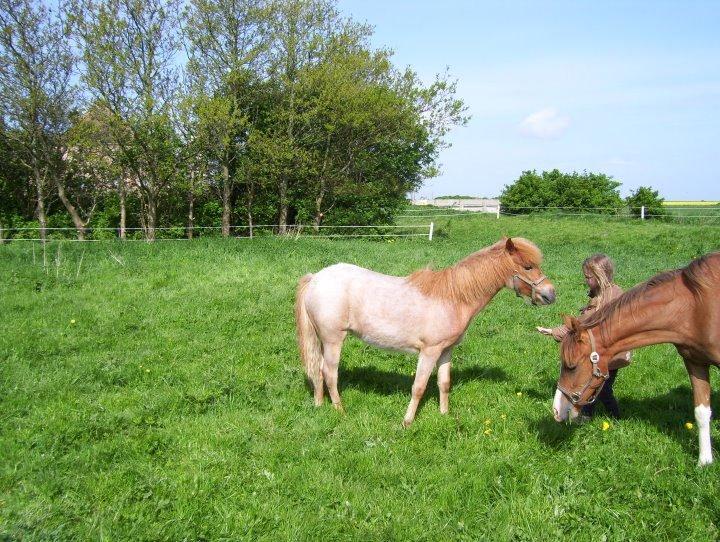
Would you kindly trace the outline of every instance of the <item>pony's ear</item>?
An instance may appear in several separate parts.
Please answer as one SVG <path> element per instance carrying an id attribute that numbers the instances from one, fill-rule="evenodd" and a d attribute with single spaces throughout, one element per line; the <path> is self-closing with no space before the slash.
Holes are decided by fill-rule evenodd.
<path id="1" fill-rule="evenodd" d="M 506 241 L 505 246 L 506 251 L 510 254 L 514 254 L 517 250 L 517 249 L 511 238 L 508 237 Z"/>
<path id="2" fill-rule="evenodd" d="M 573 316 L 563 315 L 563 322 L 566 327 L 575 335 L 577 341 L 580 342 L 582 339 L 582 337 L 579 320 Z"/>

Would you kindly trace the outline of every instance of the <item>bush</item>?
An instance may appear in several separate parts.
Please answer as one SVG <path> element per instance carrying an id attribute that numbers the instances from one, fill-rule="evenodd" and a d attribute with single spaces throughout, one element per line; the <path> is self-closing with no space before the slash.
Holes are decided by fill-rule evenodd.
<path id="1" fill-rule="evenodd" d="M 504 212 L 515 214 L 525 214 L 545 210 L 549 208 L 561 208 L 569 210 L 588 211 L 603 213 L 614 213 L 624 205 L 618 191 L 619 183 L 603 173 L 562 173 L 556 169 L 539 174 L 535 171 L 525 171 L 513 184 L 505 186 L 500 197 L 500 202 Z"/>
<path id="2" fill-rule="evenodd" d="M 650 187 L 641 186 L 633 192 L 626 198 L 626 202 L 630 209 L 631 214 L 636 217 L 640 217 L 642 212 L 641 210 L 644 205 L 645 208 L 645 218 L 665 218 L 670 215 L 669 211 L 663 206 L 664 198 L 660 197 L 658 191 L 654 190 Z"/>

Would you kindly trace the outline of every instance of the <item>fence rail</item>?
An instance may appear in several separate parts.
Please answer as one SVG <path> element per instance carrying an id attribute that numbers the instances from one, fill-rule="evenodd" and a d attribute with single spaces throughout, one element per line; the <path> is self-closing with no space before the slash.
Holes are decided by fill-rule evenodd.
<path id="1" fill-rule="evenodd" d="M 285 234 L 275 234 L 273 230 L 280 228 L 281 224 L 229 225 L 230 232 L 244 231 L 248 235 L 232 235 L 234 239 L 250 239 L 272 235 L 280 235 L 286 238 L 374 238 L 390 237 L 394 238 L 415 237 L 425 237 L 429 240 L 433 239 L 434 222 L 419 224 L 355 225 L 290 225 Z M 120 238 L 121 229 L 116 227 L 84 227 L 84 235 L 89 236 L 83 239 L 52 236 L 56 233 L 77 234 L 78 230 L 74 227 L 48 227 L 44 230 L 53 233 L 44 240 L 40 237 L 11 237 L 13 232 L 39 232 L 43 230 L 38 226 L 8 227 L 0 230 L 5 237 L 0 237 L 0 242 L 20 242 L 27 241 L 44 242 L 93 242 L 112 241 L 129 242 L 148 241 L 148 239 L 139 237 Z M 172 237 L 155 237 L 152 241 L 185 241 L 208 238 L 203 232 L 212 232 L 222 230 L 223 226 L 166 226 L 153 228 L 157 232 L 178 232 L 182 236 Z M 93 232 L 115 232 L 113 237 L 92 238 Z M 126 227 L 124 231 L 134 234 L 148 230 L 137 227 Z M 322 233 L 329 230 L 340 230 L 344 233 Z M 361 233 L 369 229 L 378 230 L 371 233 Z M 425 230 L 418 234 L 417 230 Z M 347 230 L 360 230 L 358 232 Z"/>
<path id="2" fill-rule="evenodd" d="M 426 237 L 432 241 L 434 234 L 434 219 L 446 218 L 450 219 L 482 216 L 483 213 L 448 207 L 422 208 L 408 208 L 395 217 L 406 223 L 377 225 L 291 225 L 282 236 L 290 238 L 339 238 Z M 498 206 L 495 213 L 496 218 L 541 215 L 557 217 L 589 217 L 640 220 L 659 219 L 671 222 L 686 222 L 695 220 L 710 224 L 720 224 L 720 206 L 694 206 L 668 205 L 661 208 L 668 213 L 652 213 L 644 206 L 634 211 L 628 207 L 588 207 L 584 208 L 553 206 L 529 206 L 505 208 Z M 148 230 L 141 227 L 125 227 L 124 231 L 131 234 L 131 238 L 121 238 L 119 227 L 88 227 L 83 230 L 88 238 L 78 239 L 69 237 L 78 233 L 75 227 L 45 227 L 51 234 L 46 241 L 76 241 L 80 242 L 119 241 L 148 241 L 147 237 L 137 235 Z M 155 237 L 153 241 L 183 241 L 206 238 L 208 234 L 222 230 L 223 226 L 161 226 L 153 229 L 161 235 Z M 246 234 L 232 236 L 237 239 L 252 239 L 256 236 L 278 235 L 274 231 L 282 226 L 278 224 L 237 224 L 229 226 L 230 232 Z M 0 227 L 0 242 L 32 241 L 43 242 L 42 238 L 37 235 L 26 237 L 27 232 L 41 232 L 40 226 Z M 102 238 L 93 237 L 94 232 L 103 234 Z M 175 232 L 175 236 L 167 237 L 166 232 Z M 60 238 L 54 234 L 68 234 Z M 411 220 L 423 220 L 412 224 Z M 373 228 L 373 232 L 361 233 Z"/>

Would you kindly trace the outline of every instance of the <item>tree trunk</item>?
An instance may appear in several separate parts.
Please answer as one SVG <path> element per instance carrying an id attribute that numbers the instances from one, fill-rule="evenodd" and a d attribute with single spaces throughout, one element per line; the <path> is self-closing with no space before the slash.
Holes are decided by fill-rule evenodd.
<path id="1" fill-rule="evenodd" d="M 231 203 L 232 189 L 228 164 L 223 162 L 222 169 L 223 186 L 222 199 L 222 233 L 223 237 L 229 237 L 230 233 L 231 209 Z"/>
<path id="2" fill-rule="evenodd" d="M 192 185 L 188 196 L 189 200 L 188 221 L 188 231 L 187 233 L 188 239 L 193 239 L 194 225 L 194 201 L 195 199 L 194 188 Z"/>
<path id="3" fill-rule="evenodd" d="M 43 186 L 43 179 L 38 166 L 35 162 L 33 165 L 35 179 L 37 199 L 37 214 L 40 227 L 39 231 L 43 244 L 46 240 L 47 232 L 47 220 L 45 208 L 45 204 Z"/>
<path id="4" fill-rule="evenodd" d="M 153 194 L 148 193 L 147 196 L 148 197 L 146 209 L 146 240 L 153 243 L 156 238 L 157 214 L 157 203 Z"/>
<path id="5" fill-rule="evenodd" d="M 254 185 L 250 179 L 247 184 L 247 217 L 249 229 L 249 237 L 252 238 L 253 236 L 253 214 L 252 210 L 254 195 Z"/>
<path id="6" fill-rule="evenodd" d="M 324 180 L 321 180 L 320 190 L 315 200 L 315 204 L 316 210 L 313 222 L 313 228 L 316 233 L 319 233 L 321 222 L 323 217 L 322 208 L 322 203 L 324 198 L 325 192 L 325 184 Z"/>
<path id="7" fill-rule="evenodd" d="M 61 201 L 70 215 L 77 231 L 78 240 L 84 240 L 86 231 L 85 227 L 86 223 L 82 219 L 76 209 L 69 200 L 66 195 L 64 187 L 58 179 L 54 179 L 55 184 Z"/>
<path id="8" fill-rule="evenodd" d="M 288 184 L 288 173 L 284 172 L 281 176 L 279 187 L 279 205 L 278 222 L 279 226 L 278 230 L 280 234 L 285 234 L 287 230 L 287 223 L 289 203 L 287 198 Z M 288 123 L 287 135 L 291 145 L 293 144 L 294 132 L 294 104 L 295 92 L 294 81 L 292 81 L 290 88 L 289 116 Z M 294 71 L 287 70 L 290 73 L 294 73 Z"/>
<path id="9" fill-rule="evenodd" d="M 279 190 L 279 200 L 278 229 L 278 233 L 285 234 L 287 230 L 288 205 L 287 196 L 287 178 L 283 175 L 280 181 Z"/>
<path id="10" fill-rule="evenodd" d="M 122 178 L 119 183 L 118 190 L 119 195 L 120 213 L 119 235 L 122 240 L 126 240 L 126 193 L 125 180 L 126 179 Z"/>

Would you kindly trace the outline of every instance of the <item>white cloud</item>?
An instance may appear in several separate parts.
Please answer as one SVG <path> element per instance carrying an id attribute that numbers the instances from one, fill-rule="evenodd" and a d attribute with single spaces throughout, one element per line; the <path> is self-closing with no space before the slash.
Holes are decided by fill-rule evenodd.
<path id="1" fill-rule="evenodd" d="M 548 107 L 535 112 L 527 116 L 520 124 L 520 131 L 525 135 L 541 139 L 550 139 L 559 137 L 565 132 L 570 125 L 570 118 L 560 114 L 556 109 Z"/>

